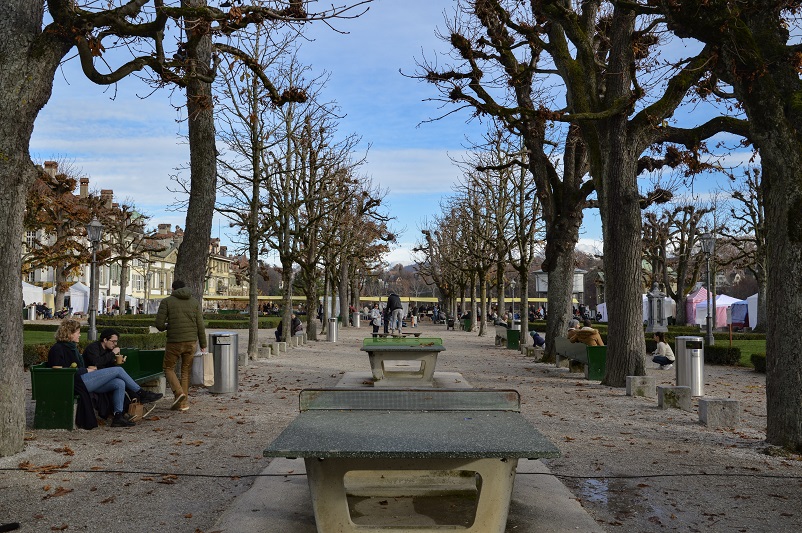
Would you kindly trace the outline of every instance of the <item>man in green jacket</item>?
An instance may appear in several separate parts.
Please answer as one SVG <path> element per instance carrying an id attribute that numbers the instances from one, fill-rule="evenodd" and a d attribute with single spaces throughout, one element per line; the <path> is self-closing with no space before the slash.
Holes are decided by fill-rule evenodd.
<path id="1" fill-rule="evenodd" d="M 163 367 L 166 378 L 175 396 L 171 409 L 185 411 L 189 409 L 188 399 L 190 374 L 198 342 L 202 353 L 206 353 L 207 344 L 204 324 L 200 303 L 192 297 L 191 293 L 183 281 L 175 280 L 172 284 L 172 294 L 161 301 L 155 320 L 155 327 L 160 331 L 167 331 L 167 339 Z M 181 359 L 181 378 L 180 383 L 174 370 Z"/>

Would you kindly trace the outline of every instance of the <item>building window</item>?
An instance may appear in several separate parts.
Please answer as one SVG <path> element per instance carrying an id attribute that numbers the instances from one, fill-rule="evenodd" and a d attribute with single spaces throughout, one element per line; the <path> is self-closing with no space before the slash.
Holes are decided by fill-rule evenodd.
<path id="1" fill-rule="evenodd" d="M 136 273 L 133 277 L 133 282 L 135 290 L 140 291 L 144 290 L 143 289 L 143 276 Z"/>
<path id="2" fill-rule="evenodd" d="M 36 244 L 36 231 L 27 231 L 26 234 L 26 244 L 29 249 L 34 249 Z"/>

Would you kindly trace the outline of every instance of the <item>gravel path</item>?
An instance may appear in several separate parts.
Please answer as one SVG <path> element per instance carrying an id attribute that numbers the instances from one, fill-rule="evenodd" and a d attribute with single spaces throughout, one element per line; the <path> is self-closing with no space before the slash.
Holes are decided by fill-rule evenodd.
<path id="1" fill-rule="evenodd" d="M 799 456 L 778 457 L 765 454 L 765 377 L 744 368 L 705 367 L 705 395 L 741 400 L 741 425 L 734 430 L 708 429 L 698 422 L 697 400 L 693 412 L 658 410 L 655 399 L 626 397 L 624 389 L 608 388 L 494 345 L 493 339 L 422 323 L 422 334 L 443 337 L 446 349 L 439 357 L 437 371 L 459 372 L 476 388 L 515 388 L 522 394 L 522 413 L 560 448 L 563 457 L 545 462 L 605 530 L 626 532 L 675 531 L 733 532 L 738 531 L 802 531 L 802 463 Z M 359 348 L 368 328 L 340 330 L 339 343 L 313 342 L 274 359 L 256 361 L 240 371 L 238 395 L 214 395 L 202 388 L 193 388 L 189 412 L 169 411 L 170 399 L 161 400 L 148 418 L 133 428 L 100 427 L 91 431 L 33 430 L 30 394 L 26 395 L 29 424 L 24 452 L 0 460 L 0 523 L 21 522 L 21 531 L 145 531 L 210 533 L 217 518 L 269 463 L 260 452 L 293 418 L 297 411 L 297 394 L 302 388 L 335 386 L 344 371 L 368 371 L 367 358 Z M 674 372 L 649 369 L 661 384 L 670 384 Z M 274 331 L 264 330 L 259 337 L 269 342 Z M 240 349 L 245 350 L 247 335 L 240 331 Z"/>

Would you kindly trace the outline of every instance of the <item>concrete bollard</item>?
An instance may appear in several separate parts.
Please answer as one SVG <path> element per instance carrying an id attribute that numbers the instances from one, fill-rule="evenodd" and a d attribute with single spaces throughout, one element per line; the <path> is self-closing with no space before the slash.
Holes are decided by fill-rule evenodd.
<path id="1" fill-rule="evenodd" d="M 656 397 L 656 378 L 651 376 L 626 376 L 626 395 L 629 396 Z"/>
<path id="2" fill-rule="evenodd" d="M 288 348 L 287 346 L 287 342 L 281 342 L 281 341 L 274 344 L 278 345 L 278 353 L 284 352 L 286 353 Z"/>
<path id="3" fill-rule="evenodd" d="M 740 401 L 726 398 L 699 398 L 699 420 L 705 425 L 712 428 L 723 427 L 734 428 L 738 426 L 740 422 Z"/>
<path id="4" fill-rule="evenodd" d="M 658 407 L 664 409 L 675 408 L 687 411 L 692 411 L 691 390 L 689 386 L 657 386 Z"/>
<path id="5" fill-rule="evenodd" d="M 271 352 L 272 357 L 277 357 L 279 354 L 280 350 L 279 346 L 279 342 L 274 342 L 270 344 Z"/>
<path id="6" fill-rule="evenodd" d="M 165 394 L 166 392 L 166 378 L 163 376 L 150 381 L 144 383 L 140 386 L 145 390 L 156 393 Z"/>

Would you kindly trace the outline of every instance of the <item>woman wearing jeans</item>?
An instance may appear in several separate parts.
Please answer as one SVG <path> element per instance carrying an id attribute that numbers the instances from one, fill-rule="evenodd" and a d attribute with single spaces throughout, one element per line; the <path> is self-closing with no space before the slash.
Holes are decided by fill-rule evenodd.
<path id="1" fill-rule="evenodd" d="M 127 373 L 122 367 L 114 367 L 99 369 L 93 366 L 86 366 L 82 356 L 76 347 L 80 337 L 80 324 L 77 320 L 67 319 L 60 324 L 55 336 L 56 342 L 49 351 L 47 366 L 53 368 L 77 368 L 75 388 L 82 400 L 81 409 L 91 409 L 91 399 L 84 398 L 81 386 L 89 393 L 110 393 L 113 407 L 112 427 L 128 427 L 136 425 L 124 411 L 125 389 L 131 390 L 143 403 L 150 403 L 160 399 L 162 395 L 142 389 Z M 79 423 L 82 428 L 87 426 Z"/>

